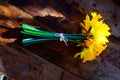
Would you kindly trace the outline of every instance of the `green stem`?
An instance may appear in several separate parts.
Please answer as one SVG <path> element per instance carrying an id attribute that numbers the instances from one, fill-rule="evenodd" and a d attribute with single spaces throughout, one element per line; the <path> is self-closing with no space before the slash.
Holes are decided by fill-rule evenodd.
<path id="1" fill-rule="evenodd" d="M 61 36 L 59 36 L 60 33 L 52 32 L 45 31 L 37 29 L 26 24 L 23 24 L 22 27 L 24 30 L 20 32 L 27 35 L 35 36 L 39 38 L 35 39 L 37 38 L 31 38 L 23 39 L 22 43 L 26 45 L 33 44 L 41 42 L 48 41 L 60 40 Z M 86 35 L 82 34 L 72 34 L 64 33 L 63 36 L 64 37 L 67 39 L 68 39 L 68 41 L 76 43 L 78 43 L 78 40 L 84 40 L 88 38 Z M 56 35 L 57 33 L 58 35 Z"/>

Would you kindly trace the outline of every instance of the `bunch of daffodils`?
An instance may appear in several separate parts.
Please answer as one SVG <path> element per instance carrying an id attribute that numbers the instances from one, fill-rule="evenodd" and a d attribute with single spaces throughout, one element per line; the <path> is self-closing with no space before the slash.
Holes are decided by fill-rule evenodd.
<path id="1" fill-rule="evenodd" d="M 76 57 L 80 56 L 81 60 L 82 58 L 84 63 L 85 62 L 91 60 L 93 60 L 97 57 L 95 56 L 99 56 L 102 51 L 106 49 L 107 45 L 106 43 L 109 42 L 107 38 L 110 34 L 111 35 L 109 31 L 110 29 L 108 25 L 104 23 L 104 22 L 101 15 L 94 12 L 92 13 L 91 14 L 91 19 L 89 15 L 87 15 L 85 21 L 84 19 L 84 23 L 80 23 L 80 26 L 81 24 L 83 31 L 82 29 L 82 34 L 72 34 L 60 33 L 44 31 L 39 29 L 37 29 L 33 27 L 26 24 L 24 24 L 22 25 L 23 31 L 21 31 L 22 34 L 29 35 L 29 37 L 25 38 L 22 42 L 24 46 L 25 46 L 37 43 L 48 41 L 52 41 L 59 40 L 65 42 L 66 46 L 68 46 L 67 42 L 69 41 L 75 43 L 77 43 L 79 47 L 81 45 L 81 41 L 85 44 L 83 50 L 81 52 L 77 53 L 76 53 L 74 57 L 76 58 Z"/>

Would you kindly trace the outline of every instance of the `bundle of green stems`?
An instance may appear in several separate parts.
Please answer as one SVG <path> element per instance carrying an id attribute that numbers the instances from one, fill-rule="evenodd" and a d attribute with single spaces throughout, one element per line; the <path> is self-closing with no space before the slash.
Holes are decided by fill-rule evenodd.
<path id="1" fill-rule="evenodd" d="M 25 46 L 38 43 L 42 42 L 51 41 L 56 41 L 56 40 L 65 42 L 66 45 L 69 45 L 67 43 L 68 41 L 72 42 L 77 43 L 82 40 L 86 40 L 87 38 L 88 37 L 83 34 L 76 34 L 62 33 L 53 32 L 47 31 L 42 30 L 38 29 L 26 24 L 22 24 L 23 31 L 22 29 L 21 33 L 30 36 L 22 40 L 22 44 Z"/>

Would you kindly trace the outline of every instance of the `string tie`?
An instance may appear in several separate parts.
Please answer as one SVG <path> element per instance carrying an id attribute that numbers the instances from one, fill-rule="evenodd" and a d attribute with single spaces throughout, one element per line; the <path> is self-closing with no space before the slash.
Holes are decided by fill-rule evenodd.
<path id="1" fill-rule="evenodd" d="M 64 33 L 55 33 L 55 36 L 60 37 L 60 41 L 63 41 L 66 45 L 67 46 L 68 46 L 67 41 L 68 43 L 68 39 L 62 34 Z"/>

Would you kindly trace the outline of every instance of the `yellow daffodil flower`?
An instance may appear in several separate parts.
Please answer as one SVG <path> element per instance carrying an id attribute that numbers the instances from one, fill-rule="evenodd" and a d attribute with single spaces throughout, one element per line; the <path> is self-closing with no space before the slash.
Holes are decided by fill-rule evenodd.
<path id="1" fill-rule="evenodd" d="M 110 29 L 108 25 L 103 22 L 102 17 L 100 14 L 96 14 L 94 11 L 93 13 L 91 13 L 92 18 L 90 19 L 91 18 L 87 15 L 85 20 L 84 21 L 84 30 L 81 32 L 83 33 L 87 35 L 88 35 L 88 39 L 86 40 L 84 40 L 86 46 L 85 47 L 82 51 L 83 52 L 76 53 L 74 57 L 77 58 L 75 57 L 80 56 L 83 60 L 83 62 L 85 62 L 89 60 L 93 60 L 97 57 L 95 56 L 99 56 L 101 52 L 105 49 L 106 49 L 107 45 L 106 43 L 109 42 L 107 38 L 110 34 L 111 36 L 111 33 L 109 31 Z M 92 37 L 89 37 L 90 34 Z M 79 43 L 78 45 L 80 45 Z M 87 32 L 88 31 L 90 32 Z"/>

